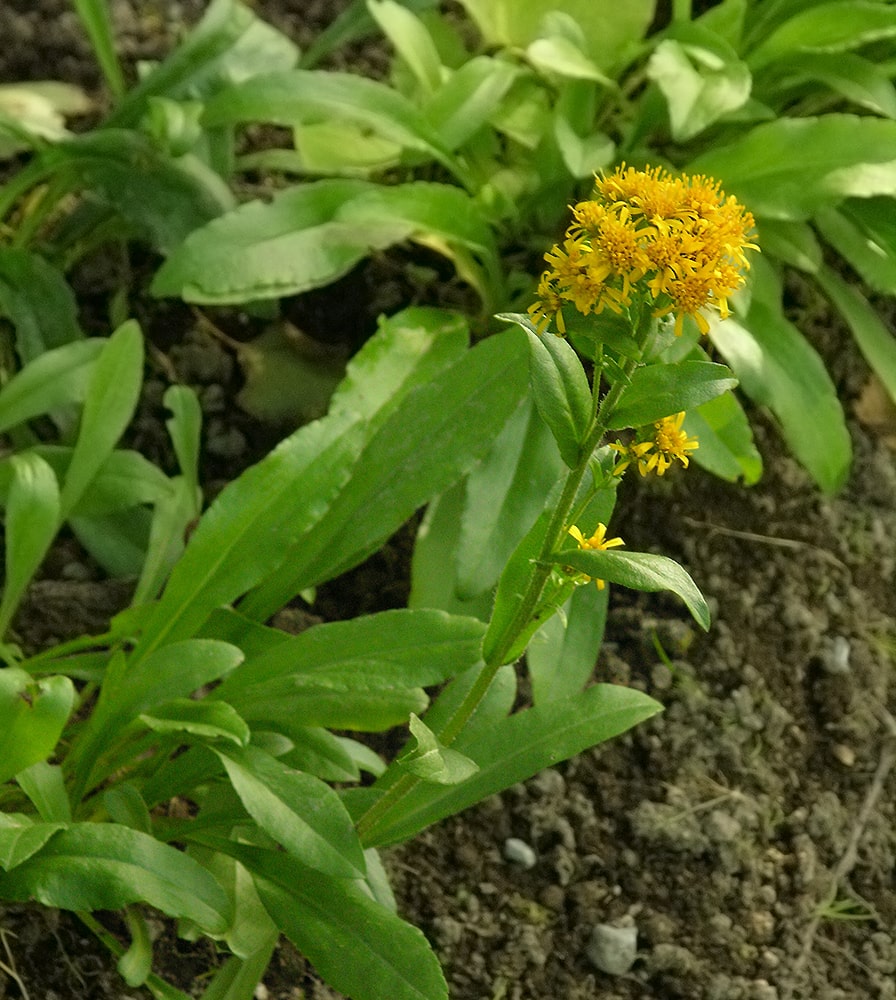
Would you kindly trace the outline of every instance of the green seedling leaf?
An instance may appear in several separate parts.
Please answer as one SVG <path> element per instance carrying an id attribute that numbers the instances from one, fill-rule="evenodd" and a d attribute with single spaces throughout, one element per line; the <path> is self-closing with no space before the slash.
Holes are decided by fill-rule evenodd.
<path id="1" fill-rule="evenodd" d="M 689 172 L 704 173 L 720 179 L 727 193 L 738 197 L 758 217 L 779 219 L 802 221 L 847 197 L 892 196 L 896 191 L 896 121 L 832 113 L 816 118 L 786 118 L 757 125 L 740 138 L 725 146 L 716 147 L 693 160 L 686 168 Z"/>
<path id="2" fill-rule="evenodd" d="M 423 107 L 424 114 L 438 134 L 446 149 L 453 151 L 464 145 L 503 108 L 503 102 L 514 82 L 520 78 L 520 70 L 510 62 L 481 55 L 468 60 L 448 77 L 425 103 Z"/>
<path id="3" fill-rule="evenodd" d="M 467 479 L 459 536 L 453 551 L 444 556 L 455 563 L 454 591 L 459 598 L 467 599 L 491 591 L 514 548 L 541 512 L 545 498 L 563 473 L 563 464 L 550 431 L 537 412 L 531 399 L 525 399 L 497 438 L 489 454 L 472 470 Z M 439 572 L 444 576 L 449 571 L 444 561 Z"/>
<path id="4" fill-rule="evenodd" d="M 113 786 L 105 790 L 102 797 L 103 804 L 113 822 L 147 834 L 152 833 L 152 820 L 146 803 L 137 787 L 133 783 L 125 782 Z"/>
<path id="5" fill-rule="evenodd" d="M 61 767 L 40 760 L 16 774 L 16 781 L 34 805 L 42 819 L 47 823 L 69 823 L 72 818 L 71 807 Z"/>
<path id="6" fill-rule="evenodd" d="M 205 700 L 200 701 L 184 698 L 166 702 L 147 713 L 143 713 L 138 717 L 152 731 L 162 733 L 185 733 L 203 740 L 223 739 L 242 747 L 247 745 L 251 734 L 248 726 L 234 709 L 226 702 Z"/>
<path id="7" fill-rule="evenodd" d="M 746 319 L 711 323 L 710 338 L 734 371 L 744 391 L 757 403 L 768 406 L 780 421 L 782 433 L 794 454 L 824 491 L 832 494 L 845 483 L 851 461 L 851 445 L 842 408 L 830 377 L 821 359 L 796 328 L 784 318 L 779 305 L 757 298 L 756 291 Z"/>
<path id="8" fill-rule="evenodd" d="M 609 417 L 608 426 L 613 429 L 644 426 L 664 417 L 688 410 L 718 396 L 737 385 L 737 380 L 725 365 L 699 361 L 683 361 L 678 363 L 643 366 L 635 370 L 617 406 Z"/>
<path id="9" fill-rule="evenodd" d="M 158 271 L 151 290 L 158 296 L 179 296 L 193 302 L 223 304 L 282 297 L 325 285 L 342 276 L 372 252 L 410 239 L 457 259 L 461 249 L 479 255 L 494 272 L 498 265 L 492 234 L 468 195 L 456 187 L 421 182 L 385 187 L 358 180 L 327 179 L 279 192 L 269 202 L 252 201 L 193 233 Z"/>
<path id="10" fill-rule="evenodd" d="M 241 750 L 217 749 L 233 787 L 247 811 L 263 830 L 281 844 L 287 852 L 312 869 L 335 878 L 356 878 L 365 876 L 366 869 L 363 852 L 348 814 L 335 792 L 326 783 L 315 777 L 295 770 L 254 746 Z"/>
<path id="11" fill-rule="evenodd" d="M 442 67 L 437 47 L 423 22 L 411 11 L 393 0 L 368 0 L 367 6 L 370 13 L 383 33 L 413 74 L 423 94 L 431 94 L 441 85 Z"/>
<path id="12" fill-rule="evenodd" d="M 0 819 L 0 867 L 5 871 L 11 870 L 41 850 L 54 834 L 64 828 L 66 824 L 61 822 L 45 823 L 33 823 L 31 819 L 23 815 L 1 814 Z"/>
<path id="13" fill-rule="evenodd" d="M 117 824 L 79 823 L 57 833 L 41 850 L 13 869 L 0 875 L 0 892 L 4 899 L 22 901 L 35 900 L 47 906 L 76 910 L 120 909 L 133 903 L 146 903 L 173 917 L 188 918 L 209 934 L 222 934 L 230 923 L 230 903 L 222 889 L 206 869 L 185 854 L 145 834 Z"/>
<path id="14" fill-rule="evenodd" d="M 735 394 L 725 393 L 687 413 L 683 429 L 688 436 L 696 436 L 700 446 L 691 456 L 692 460 L 718 477 L 733 482 L 743 477 L 744 485 L 753 485 L 760 479 L 762 472 L 762 458 L 755 445 L 749 421 Z"/>
<path id="15" fill-rule="evenodd" d="M 332 119 L 355 122 L 407 149 L 426 154 L 453 173 L 458 170 L 439 136 L 422 114 L 408 99 L 383 83 L 357 75 L 339 72 L 295 69 L 291 71 L 265 74 L 220 91 L 208 102 L 203 119 L 206 128 L 230 127 L 242 123 L 267 123 L 293 127 L 304 123 Z"/>
<path id="16" fill-rule="evenodd" d="M 754 49 L 748 58 L 749 65 L 754 69 L 778 58 L 789 58 L 792 54 L 806 51 L 843 52 L 858 48 L 875 41 L 896 36 L 896 12 L 888 4 L 872 3 L 862 0 L 833 0 L 811 5 L 808 9 L 797 12 L 764 38 Z"/>
<path id="17" fill-rule="evenodd" d="M 16 350 L 23 365 L 39 358 L 47 352 L 84 338 L 77 317 L 77 306 L 73 292 L 61 273 L 38 255 L 22 249 L 3 247 L 0 251 L 0 311 L 16 328 Z M 94 341 L 94 350 L 98 350 L 98 342 Z"/>
<path id="18" fill-rule="evenodd" d="M 129 987 L 138 987 L 145 983 L 151 972 L 153 958 L 152 939 L 146 919 L 143 915 L 129 907 L 125 913 L 131 940 L 129 947 L 118 959 L 117 970 Z"/>
<path id="19" fill-rule="evenodd" d="M 233 696 L 232 700 L 243 718 L 256 730 L 266 728 L 279 731 L 298 718 L 310 726 L 362 732 L 380 732 L 405 723 L 411 712 L 422 713 L 430 702 L 423 688 L 402 687 L 391 689 L 375 685 L 368 689 L 356 677 L 353 684 L 349 679 L 327 681 L 319 684 L 311 680 L 299 683 L 275 682 Z"/>
<path id="20" fill-rule="evenodd" d="M 372 829 L 366 840 L 366 846 L 382 846 L 407 839 L 426 827 L 479 801 L 595 745 L 615 737 L 663 709 L 658 703 L 637 690 L 611 685 L 596 685 L 573 697 L 549 702 L 517 713 L 477 731 L 473 737 L 464 732 L 453 746 L 478 764 L 480 770 L 463 784 L 441 787 L 423 783 L 408 793 L 397 808 Z"/>
<path id="21" fill-rule="evenodd" d="M 185 477 L 178 477 L 170 482 L 169 492 L 155 503 L 145 544 L 136 555 L 139 568 L 139 579 L 132 599 L 134 603 L 142 603 L 155 599 L 173 567 L 184 550 L 186 537 L 199 514 L 201 499 L 197 494 L 191 481 Z"/>
<path id="22" fill-rule="evenodd" d="M 313 533 L 302 537 L 284 557 L 283 570 L 273 573 L 242 606 L 243 612 L 261 621 L 301 591 L 350 568 L 371 553 L 418 508 L 466 473 L 490 445 L 524 395 L 526 379 L 523 336 L 513 330 L 483 340 L 435 381 L 417 388 L 408 394 L 364 448 L 347 483 Z"/>
<path id="23" fill-rule="evenodd" d="M 5 524 L 5 582 L 0 608 L 0 636 L 5 635 L 25 590 L 47 553 L 60 525 L 60 500 L 58 483 L 51 467 L 34 452 L 25 452 L 11 457 L 12 477 L 7 498 Z"/>
<path id="24" fill-rule="evenodd" d="M 553 434 L 563 459 L 570 468 L 577 466 L 582 443 L 587 435 L 592 421 L 592 395 L 582 364 L 572 347 L 562 338 L 549 333 L 540 334 L 525 315 L 519 314 L 499 314 L 498 318 L 515 322 L 526 331 L 530 352 L 530 383 L 538 412 Z"/>
<path id="25" fill-rule="evenodd" d="M 644 592 L 671 591 L 683 600 L 697 623 L 705 630 L 709 629 L 710 615 L 705 599 L 688 573 L 675 561 L 663 556 L 650 553 L 592 550 L 567 550 L 557 555 L 556 560 L 558 566 L 567 567 L 596 579 L 601 579 Z"/>
<path id="26" fill-rule="evenodd" d="M 891 398 L 896 400 L 896 344 L 892 331 L 885 326 L 878 313 L 859 290 L 845 281 L 832 269 L 826 267 L 819 273 L 818 285 L 831 300 L 846 321 L 864 357 L 886 388 Z"/>
<path id="27" fill-rule="evenodd" d="M 119 99 L 125 94 L 126 86 L 121 66 L 118 60 L 114 35 L 108 7 L 104 0 L 73 0 L 73 5 L 89 37 L 94 53 L 113 96 Z"/>
<path id="28" fill-rule="evenodd" d="M 332 987 L 358 1000 L 447 1000 L 447 988 L 437 960 L 422 933 L 373 900 L 358 880 L 328 878 L 306 867 L 288 855 L 235 844 L 225 848 L 251 871 L 260 897 L 271 918 L 311 962 Z"/>
<path id="29" fill-rule="evenodd" d="M 70 404 L 83 402 L 87 394 L 96 360 L 107 341 L 97 338 L 79 340 L 47 351 L 25 365 L 0 391 L 0 433 L 35 417 Z"/>
<path id="30" fill-rule="evenodd" d="M 474 618 L 449 615 L 436 610 L 392 610 L 346 621 L 315 625 L 247 661 L 217 688 L 213 695 L 227 701 L 276 681 L 297 687 L 304 682 L 323 686 L 332 683 L 351 687 L 354 679 L 359 687 L 368 689 L 413 688 L 438 684 L 478 663 L 485 626 Z"/>
<path id="31" fill-rule="evenodd" d="M 466 780 L 478 771 L 478 766 L 470 759 L 457 751 L 442 745 L 434 733 L 412 712 L 409 723 L 414 746 L 395 761 L 400 767 L 425 781 L 441 785 L 456 785 Z"/>
<path id="32" fill-rule="evenodd" d="M 168 388 L 163 397 L 163 403 L 172 415 L 165 423 L 176 455 L 181 472 L 186 482 L 188 495 L 196 497 L 195 515 L 198 515 L 201 503 L 201 491 L 199 483 L 199 463 L 202 421 L 202 412 L 199 400 L 194 390 L 186 386 L 173 385 Z"/>
<path id="33" fill-rule="evenodd" d="M 85 400 L 78 436 L 68 467 L 60 501 L 60 518 L 64 520 L 74 508 L 113 450 L 116 443 L 132 419 L 138 400 L 143 378 L 143 339 L 136 321 L 128 321 L 110 337 L 96 361 Z"/>
<path id="34" fill-rule="evenodd" d="M 892 198 L 872 198 L 863 200 L 848 200 L 836 209 L 823 210 L 813 220 L 822 235 L 855 269 L 866 283 L 874 290 L 889 295 L 896 294 L 896 215 Z"/>

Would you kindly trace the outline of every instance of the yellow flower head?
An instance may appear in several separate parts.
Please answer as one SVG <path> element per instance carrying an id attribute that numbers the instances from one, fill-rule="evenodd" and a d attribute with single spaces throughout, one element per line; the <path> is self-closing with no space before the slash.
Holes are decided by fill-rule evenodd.
<path id="1" fill-rule="evenodd" d="M 643 469 L 639 463 L 639 470 L 643 476 L 655 470 L 658 475 L 662 476 L 677 458 L 685 468 L 689 466 L 689 453 L 700 447 L 696 438 L 688 437 L 682 427 L 685 416 L 684 412 L 655 421 L 654 428 L 653 450 L 646 458 Z"/>
<path id="2" fill-rule="evenodd" d="M 621 546 L 625 544 L 621 537 L 606 538 L 607 527 L 603 523 L 599 523 L 593 535 L 586 539 L 580 529 L 575 524 L 568 528 L 568 533 L 577 541 L 579 548 L 585 551 L 604 550 Z M 606 582 L 600 579 L 595 579 L 596 586 L 600 590 L 604 589 Z M 591 579 L 585 574 L 578 574 L 586 580 Z"/>
<path id="3" fill-rule="evenodd" d="M 680 335 L 684 318 L 691 315 L 704 334 L 709 328 L 703 309 L 714 309 L 725 319 L 728 314 L 728 297 L 744 283 L 744 271 L 750 267 L 746 251 L 759 249 L 749 238 L 754 225 L 753 216 L 732 197 L 726 197 L 716 181 L 701 175 L 674 177 L 660 167 L 639 170 L 623 165 L 607 176 L 597 177 L 592 199 L 573 206 L 573 220 L 562 242 L 544 255 L 548 266 L 539 285 L 537 303 L 528 310 L 543 328 L 555 316 L 560 332 L 564 332 L 562 308 L 565 302 L 583 315 L 598 314 L 606 308 L 618 312 L 630 305 L 635 297 L 646 299 L 656 316 L 675 315 L 675 333 Z"/>

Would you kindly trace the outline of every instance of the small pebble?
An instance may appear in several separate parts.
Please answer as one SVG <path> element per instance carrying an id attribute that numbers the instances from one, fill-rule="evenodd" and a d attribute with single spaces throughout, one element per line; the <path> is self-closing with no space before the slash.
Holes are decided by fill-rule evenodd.
<path id="1" fill-rule="evenodd" d="M 531 846 L 524 841 L 517 838 L 508 838 L 504 843 L 503 852 L 505 859 L 514 864 L 526 870 L 533 868 L 538 860 L 535 852 Z"/>
<path id="2" fill-rule="evenodd" d="M 823 645 L 820 654 L 822 666 L 829 674 L 848 674 L 850 670 L 850 659 L 851 649 L 849 641 L 843 635 L 838 635 Z"/>
<path id="3" fill-rule="evenodd" d="M 850 768 L 854 766 L 856 758 L 856 753 L 852 748 L 845 744 L 836 744 L 831 747 L 831 753 L 837 761 L 845 767 Z"/>
<path id="4" fill-rule="evenodd" d="M 634 963 L 637 953 L 637 929 L 633 926 L 618 927 L 600 924 L 595 926 L 585 950 L 588 958 L 597 969 L 611 975 L 621 975 L 627 973 Z"/>

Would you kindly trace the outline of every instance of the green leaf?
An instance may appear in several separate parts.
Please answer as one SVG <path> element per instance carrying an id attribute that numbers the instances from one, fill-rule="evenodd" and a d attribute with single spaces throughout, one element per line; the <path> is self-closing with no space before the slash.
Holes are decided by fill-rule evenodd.
<path id="1" fill-rule="evenodd" d="M 113 96 L 120 99 L 125 94 L 126 86 L 121 66 L 118 60 L 114 35 L 108 7 L 104 0 L 73 0 L 73 4 L 90 39 L 94 54 L 102 70 L 109 88 Z"/>
<path id="2" fill-rule="evenodd" d="M 312 869 L 335 878 L 355 878 L 364 876 L 366 869 L 363 853 L 349 816 L 335 792 L 319 779 L 288 767 L 273 757 L 253 746 L 239 750 L 229 748 L 216 750 L 224 765 L 231 783 L 247 811 L 263 830 L 281 844 L 287 852 Z"/>
<path id="3" fill-rule="evenodd" d="M 364 732 L 380 732 L 405 723 L 411 712 L 423 713 L 430 701 L 423 689 L 406 687 L 386 688 L 376 685 L 366 686 L 361 678 L 346 677 L 340 680 L 331 679 L 319 684 L 311 680 L 294 684 L 275 682 L 235 695 L 232 699 L 240 713 L 255 729 L 266 728 L 279 731 L 297 718 L 309 726 Z"/>
<path id="4" fill-rule="evenodd" d="M 591 390 L 581 362 L 572 347 L 563 339 L 551 333 L 540 334 L 521 316 L 517 321 L 526 330 L 530 351 L 530 383 L 538 412 L 553 434 L 563 459 L 571 469 L 577 466 L 580 456 L 581 446 L 588 434 L 593 419 Z M 498 317 L 507 319 L 507 313 Z"/>
<path id="5" fill-rule="evenodd" d="M 446 557 L 449 563 L 440 570 L 443 576 L 450 573 L 449 565 L 453 562 L 456 575 L 453 588 L 459 598 L 468 598 L 490 591 L 515 547 L 543 509 L 545 498 L 563 473 L 563 464 L 550 431 L 537 412 L 531 399 L 525 398 L 496 439 L 490 452 L 468 475 L 459 537 L 455 550 Z"/>
<path id="6" fill-rule="evenodd" d="M 138 912 L 129 908 L 125 913 L 131 940 L 129 947 L 118 959 L 117 970 L 129 987 L 142 986 L 147 980 L 151 972 L 153 957 L 152 940 L 146 918 Z"/>
<path id="7" fill-rule="evenodd" d="M 592 550 L 565 550 L 556 557 L 557 564 L 586 574 L 595 579 L 601 579 L 644 592 L 671 591 L 683 600 L 697 623 L 705 630 L 709 629 L 710 615 L 705 599 L 688 573 L 675 561 L 657 554 L 636 552 Z"/>
<path id="8" fill-rule="evenodd" d="M 502 108 L 504 100 L 513 84 L 520 76 L 520 70 L 510 62 L 480 54 L 468 60 L 448 77 L 423 105 L 424 114 L 438 134 L 446 149 L 453 151 L 467 143 Z"/>
<path id="9" fill-rule="evenodd" d="M 407 149 L 425 153 L 453 173 L 457 168 L 436 132 L 417 108 L 405 97 L 383 83 L 357 75 L 333 71 L 295 70 L 260 75 L 218 92 L 207 104 L 202 122 L 207 129 L 244 123 L 266 123 L 291 127 L 307 122 L 340 119 L 358 123 Z"/>
<path id="10" fill-rule="evenodd" d="M 0 431 L 5 431 L 35 417 L 72 403 L 83 402 L 87 394 L 94 366 L 106 341 L 98 338 L 79 340 L 47 351 L 28 363 L 4 385 L 0 393 Z"/>
<path id="11" fill-rule="evenodd" d="M 692 460 L 715 475 L 732 482 L 742 477 L 745 485 L 753 485 L 762 477 L 762 458 L 755 445 L 749 421 L 734 393 L 725 393 L 687 413 L 683 429 L 688 436 L 696 436 L 700 446 L 691 456 Z"/>
<path id="12" fill-rule="evenodd" d="M 84 405 L 78 437 L 68 467 L 60 501 L 60 518 L 64 520 L 76 505 L 111 453 L 133 416 L 138 400 L 143 378 L 143 340 L 138 324 L 132 320 L 123 325 L 110 337 L 96 361 Z"/>
<path id="13" fill-rule="evenodd" d="M 740 138 L 700 155 L 687 166 L 688 171 L 707 174 L 721 180 L 727 194 L 736 196 L 758 217 L 802 221 L 848 196 L 867 197 L 896 194 L 896 121 L 832 113 L 816 118 L 787 118 L 757 125 Z"/>
<path id="14" fill-rule="evenodd" d="M 784 318 L 779 306 L 757 299 L 754 291 L 754 300 L 745 319 L 711 323 L 710 336 L 715 346 L 733 369 L 743 389 L 756 403 L 768 406 L 779 420 L 782 433 L 794 454 L 824 491 L 832 494 L 845 483 L 851 463 L 851 444 L 842 408 L 830 377 L 821 359 L 796 328 Z"/>
<path id="15" fill-rule="evenodd" d="M 463 732 L 453 746 L 479 764 L 479 771 L 469 780 L 459 785 L 442 787 L 422 784 L 408 793 L 399 806 L 372 829 L 367 846 L 380 846 L 405 840 L 421 830 L 557 763 L 622 733 L 661 710 L 658 703 L 637 690 L 611 685 L 596 685 L 573 697 L 552 701 L 518 712 L 479 731 L 471 739 Z"/>
<path id="16" fill-rule="evenodd" d="M 198 515 L 201 502 L 201 492 L 199 482 L 199 463 L 202 422 L 202 411 L 196 392 L 188 386 L 173 385 L 168 388 L 163 397 L 163 403 L 172 415 L 165 423 L 182 473 L 186 481 L 188 495 L 196 497 L 196 514 Z"/>
<path id="17" fill-rule="evenodd" d="M 846 321 L 865 359 L 884 385 L 891 398 L 896 400 L 896 341 L 891 330 L 886 327 L 878 311 L 874 309 L 859 289 L 846 282 L 832 269 L 826 267 L 821 270 L 818 279 L 819 287 L 831 300 Z"/>
<path id="18" fill-rule="evenodd" d="M 434 381 L 410 391 L 365 447 L 347 482 L 314 532 L 302 537 L 285 556 L 284 569 L 273 574 L 242 606 L 243 612 L 258 619 L 266 618 L 297 593 L 352 567 L 372 552 L 417 509 L 468 471 L 494 440 L 524 395 L 526 379 L 523 336 L 513 330 L 485 339 Z"/>
<path id="19" fill-rule="evenodd" d="M 60 503 L 58 483 L 51 467 L 41 458 L 32 452 L 24 452 L 11 457 L 12 478 L 7 499 L 5 523 L 5 582 L 0 608 L 0 636 L 5 635 L 25 591 L 48 551 L 60 525 Z"/>
<path id="20" fill-rule="evenodd" d="M 447 1000 L 447 988 L 438 963 L 422 933 L 370 898 L 359 880 L 332 879 L 310 870 L 288 855 L 234 844 L 227 848 L 252 872 L 259 895 L 273 920 L 308 959 L 332 987 L 358 1000 Z"/>
<path id="21" fill-rule="evenodd" d="M 76 910 L 117 910 L 132 903 L 144 902 L 171 916 L 189 919 L 210 934 L 222 934 L 230 922 L 230 906 L 227 896 L 209 873 L 193 859 L 143 833 L 115 824 L 79 823 L 57 833 L 40 851 L 10 871 L 0 875 L 0 897 L 9 900 L 25 901 L 33 899 L 47 906 Z"/>
<path id="22" fill-rule="evenodd" d="M 664 417 L 684 411 L 713 399 L 737 385 L 737 380 L 724 365 L 700 361 L 683 361 L 678 363 L 642 366 L 635 370 L 615 409 L 609 417 L 608 426 L 613 429 L 644 426 Z"/>
<path id="23" fill-rule="evenodd" d="M 113 822 L 147 834 L 152 833 L 152 820 L 146 803 L 137 787 L 133 783 L 123 782 L 112 786 L 104 791 L 102 797 L 103 804 Z"/>
<path id="24" fill-rule="evenodd" d="M 794 53 L 805 51 L 842 52 L 863 46 L 875 41 L 892 38 L 896 33 L 896 11 L 889 4 L 864 0 L 834 0 L 814 4 L 808 9 L 796 13 L 764 38 L 749 55 L 748 62 L 752 68 L 762 67 L 774 59 L 787 58 Z"/>
<path id="25" fill-rule="evenodd" d="M 233 707 L 224 702 L 200 701 L 185 698 L 168 701 L 150 711 L 139 716 L 140 720 L 152 731 L 162 733 L 186 733 L 204 740 L 223 739 L 240 746 L 247 746 L 251 734 L 249 728 Z"/>
<path id="26" fill-rule="evenodd" d="M 452 748 L 443 746 L 433 732 L 412 712 L 409 725 L 414 745 L 399 757 L 396 763 L 405 770 L 428 782 L 443 785 L 456 785 L 466 780 L 478 771 L 478 766 L 470 759 Z"/>
<path id="27" fill-rule="evenodd" d="M 37 809 L 39 816 L 47 823 L 69 823 L 72 818 L 71 807 L 61 766 L 50 764 L 44 760 L 40 760 L 16 774 L 16 781 Z"/>
<path id="28" fill-rule="evenodd" d="M 813 230 L 807 223 L 770 219 L 763 219 L 760 224 L 757 240 L 764 254 L 769 254 L 789 265 L 809 273 L 816 273 L 822 264 L 822 250 Z"/>
<path id="29" fill-rule="evenodd" d="M 859 201 L 854 199 L 847 200 L 836 209 L 824 210 L 816 215 L 814 222 L 824 238 L 845 258 L 873 290 L 889 295 L 896 294 L 896 201 L 891 198 L 872 198 Z"/>
<path id="30" fill-rule="evenodd" d="M 41 823 L 34 824 L 31 819 L 23 815 L 6 814 L 0 814 L 0 867 L 5 871 L 11 870 L 41 850 L 46 843 L 60 830 L 66 828 L 64 822 Z"/>
<path id="31" fill-rule="evenodd" d="M 237 303 L 296 294 L 331 283 L 373 252 L 407 240 L 416 241 L 457 259 L 462 250 L 481 256 L 489 270 L 497 273 L 497 253 L 490 230 L 467 194 L 449 185 L 420 182 L 385 187 L 358 180 L 329 179 L 293 187 L 264 202 L 254 200 L 193 233 L 169 258 L 157 274 L 151 290 L 158 296 L 178 296 L 197 303 Z M 481 287 L 485 278 L 477 281 L 477 290 L 488 296 L 488 290 Z"/>
<path id="32" fill-rule="evenodd" d="M 392 610 L 345 621 L 316 625 L 248 660 L 217 688 L 213 696 L 228 701 L 239 695 L 248 696 L 275 682 L 285 691 L 306 683 L 313 685 L 344 684 L 351 687 L 354 679 L 358 686 L 369 689 L 413 688 L 438 684 L 470 668 L 479 661 L 484 624 L 473 618 L 449 615 L 437 610 Z"/>
<path id="33" fill-rule="evenodd" d="M 74 294 L 61 273 L 38 255 L 22 249 L 3 247 L 0 251 L 0 312 L 10 320 L 16 330 L 16 350 L 23 365 L 38 358 L 46 352 L 84 338 L 78 323 L 78 309 Z M 98 343 L 94 340 L 94 350 L 98 349 Z"/>
<path id="34" fill-rule="evenodd" d="M 413 74 L 422 94 L 427 95 L 435 91 L 441 84 L 441 59 L 432 37 L 423 22 L 409 10 L 393 0 L 368 0 L 367 7 L 380 29 Z"/>

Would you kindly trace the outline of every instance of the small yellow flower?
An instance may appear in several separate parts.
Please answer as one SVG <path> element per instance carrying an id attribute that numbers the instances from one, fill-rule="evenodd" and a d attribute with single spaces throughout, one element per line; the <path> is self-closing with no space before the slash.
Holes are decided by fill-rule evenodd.
<path id="1" fill-rule="evenodd" d="M 675 415 L 663 418 L 654 424 L 655 432 L 651 445 L 654 451 L 639 462 L 639 470 L 643 476 L 654 470 L 661 477 L 671 466 L 675 458 L 686 468 L 689 464 L 689 452 L 695 451 L 700 446 L 696 437 L 688 437 L 686 432 L 682 429 L 685 413 L 681 412 Z"/>
<path id="2" fill-rule="evenodd" d="M 646 456 L 654 447 L 654 441 L 642 441 L 626 445 L 615 441 L 608 446 L 619 455 L 620 459 L 613 469 L 613 475 L 621 476 L 631 463 L 636 463 L 642 475 L 646 475 Z"/>
<path id="3" fill-rule="evenodd" d="M 603 523 L 599 523 L 593 535 L 586 539 L 580 529 L 575 524 L 568 528 L 568 533 L 577 541 L 579 548 L 585 551 L 604 550 L 621 546 L 625 544 L 621 537 L 606 538 L 607 527 Z M 599 591 L 605 588 L 605 582 L 601 579 L 595 579 L 594 581 Z M 578 574 L 584 579 L 593 579 L 584 574 Z"/>

